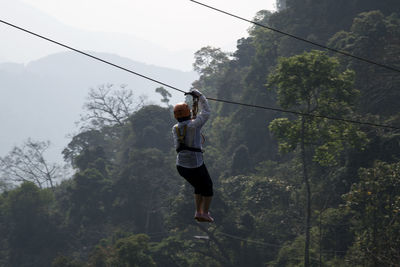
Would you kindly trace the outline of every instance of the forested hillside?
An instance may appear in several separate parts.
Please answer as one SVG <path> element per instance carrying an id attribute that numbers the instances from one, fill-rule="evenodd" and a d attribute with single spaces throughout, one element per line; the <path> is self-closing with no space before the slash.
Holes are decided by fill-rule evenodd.
<path id="1" fill-rule="evenodd" d="M 211 46 L 199 49 L 195 56 L 194 68 L 201 76 L 192 84 L 207 96 L 309 114 L 303 116 L 210 101 L 212 114 L 204 129 L 206 140 L 204 157 L 214 183 L 215 193 L 211 209 L 216 223 L 199 223 L 194 220 L 192 189 L 176 172 L 171 128 L 174 122 L 167 90 L 158 88 L 166 107 L 154 105 L 141 106 L 128 113 L 90 113 L 93 109 L 87 109 L 85 125 L 64 150 L 63 158 L 74 166 L 75 174 L 52 186 L 47 175 L 41 183 L 27 172 L 25 182 L 13 188 L 2 185 L 3 191 L 0 197 L 0 266 L 51 266 L 55 267 L 90 266 L 386 266 L 398 266 L 400 261 L 400 135 L 397 129 L 352 123 L 348 120 L 400 127 L 399 104 L 400 73 L 318 48 L 259 26 L 249 28 L 249 36 L 238 40 L 236 52 L 227 53 Z M 324 45 L 395 68 L 400 69 L 400 2 L 393 0 L 278 0 L 279 12 L 260 11 L 255 17 L 258 22 Z M 122 98 L 129 102 L 129 94 L 122 90 L 108 101 Z M 2 159 L 2 167 L 16 159 L 10 156 Z M 37 151 L 45 144 L 31 144 L 30 148 Z M 345 121 L 327 119 L 326 115 L 341 118 Z"/>

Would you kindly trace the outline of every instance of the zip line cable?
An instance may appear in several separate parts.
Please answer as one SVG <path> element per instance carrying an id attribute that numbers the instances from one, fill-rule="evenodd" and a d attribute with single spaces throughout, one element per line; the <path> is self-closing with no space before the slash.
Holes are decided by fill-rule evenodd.
<path id="1" fill-rule="evenodd" d="M 154 82 L 165 86 L 183 93 L 185 93 L 185 91 L 157 80 L 150 77 L 131 70 L 123 67 L 101 58 L 72 47 L 41 35 L 23 28 L 11 23 L 7 22 L 3 20 L 0 20 L 0 22 L 7 25 L 27 33 L 35 36 L 63 47 L 81 54 L 91 58 L 112 66 L 118 68 L 122 70 L 141 77 L 143 78 Z"/>
<path id="2" fill-rule="evenodd" d="M 376 127 L 387 128 L 391 129 L 400 130 L 400 128 L 398 127 L 393 126 L 389 125 L 378 124 L 367 122 L 358 121 L 349 119 L 346 119 L 321 115 L 306 113 L 299 112 L 282 109 L 263 106 L 250 104 L 242 103 L 233 101 L 217 99 L 207 97 L 207 99 L 219 102 L 244 106 L 256 108 L 260 109 L 264 109 L 279 112 L 288 113 L 301 116 L 305 116 L 317 118 L 324 118 L 326 119 L 339 121 L 351 123 L 356 124 L 372 126 Z"/>
<path id="3" fill-rule="evenodd" d="M 192 2 L 205 7 L 213 10 L 244 21 L 270 30 L 290 37 L 298 40 L 304 42 L 308 43 L 321 48 L 353 58 L 362 61 L 393 71 L 400 73 L 400 69 L 395 68 L 384 64 L 373 61 L 372 60 L 357 56 L 344 51 L 332 48 L 312 41 L 310 41 L 301 37 L 293 35 L 283 31 L 273 28 L 257 22 L 239 16 L 220 9 L 211 6 L 194 0 L 189 0 Z"/>
<path id="4" fill-rule="evenodd" d="M 228 237 L 234 239 L 247 242 L 250 243 L 258 244 L 259 245 L 272 247 L 281 248 L 282 246 L 283 245 L 278 245 L 255 240 L 243 238 L 230 234 L 225 233 L 220 231 L 217 231 L 217 233 L 221 233 L 220 234 Z"/>
<path id="5" fill-rule="evenodd" d="M 19 30 L 47 41 L 63 47 L 93 59 L 117 68 L 130 73 L 151 81 L 180 92 L 185 93 L 185 91 L 173 86 L 150 77 L 121 66 L 91 54 L 62 43 L 49 38 L 13 24 L 0 19 L 0 23 L 2 23 Z M 292 114 L 303 116 L 306 116 L 318 118 L 322 118 L 362 125 L 366 125 L 376 127 L 392 129 L 396 130 L 400 130 L 400 127 L 391 126 L 391 125 L 378 124 L 369 122 L 365 122 L 322 115 L 318 115 L 287 110 L 283 109 L 275 108 L 264 106 L 249 104 L 227 100 L 212 98 L 207 96 L 207 99 L 218 102 L 243 106 L 261 109 Z"/>

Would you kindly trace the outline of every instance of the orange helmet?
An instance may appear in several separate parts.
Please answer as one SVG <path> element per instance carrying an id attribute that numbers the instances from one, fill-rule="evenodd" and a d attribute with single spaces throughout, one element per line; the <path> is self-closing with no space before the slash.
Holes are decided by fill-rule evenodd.
<path id="1" fill-rule="evenodd" d="M 190 117 L 191 113 L 190 114 L 190 109 L 187 103 L 182 102 L 177 104 L 174 107 L 174 115 L 177 120 L 179 118 Z"/>

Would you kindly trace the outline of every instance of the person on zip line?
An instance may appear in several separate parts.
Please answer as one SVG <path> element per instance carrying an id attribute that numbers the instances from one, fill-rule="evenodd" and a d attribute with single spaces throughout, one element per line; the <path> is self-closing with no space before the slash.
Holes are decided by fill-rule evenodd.
<path id="1" fill-rule="evenodd" d="M 198 222 L 213 222 L 214 220 L 211 216 L 209 210 L 213 194 L 213 183 L 203 160 L 202 141 L 201 129 L 210 117 L 210 108 L 206 97 L 195 89 L 186 94 L 192 95 L 194 104 L 192 112 L 194 116 L 191 116 L 191 112 L 189 106 L 184 102 L 174 105 L 174 116 L 178 123 L 173 126 L 172 130 L 175 146 L 177 153 L 176 162 L 178 173 L 188 182 L 193 186 L 196 211 L 194 217 Z M 198 105 L 201 111 L 197 116 L 197 105 Z"/>

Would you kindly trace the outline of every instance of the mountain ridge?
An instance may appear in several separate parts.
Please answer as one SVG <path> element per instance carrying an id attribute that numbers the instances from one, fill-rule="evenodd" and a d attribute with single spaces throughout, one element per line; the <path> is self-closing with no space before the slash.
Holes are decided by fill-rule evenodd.
<path id="1" fill-rule="evenodd" d="M 0 15 L 3 20 L 21 27 L 78 49 L 101 52 L 102 51 L 108 51 L 109 53 L 122 55 L 136 61 L 143 62 L 149 62 L 154 65 L 158 66 L 169 67 L 182 70 L 190 70 L 194 52 L 190 49 L 173 51 L 147 40 L 142 39 L 131 34 L 104 32 L 83 30 L 64 24 L 57 19 L 26 3 L 16 0 L 10 1 L 0 0 Z M 2 42 L 0 42 L 0 50 L 7 54 L 0 56 L 2 62 L 21 62 L 25 63 L 39 59 L 47 55 L 65 51 L 65 48 L 50 43 L 6 25 L 0 23 L 0 29 L 2 29 Z M 23 44 L 29 43 L 29 50 Z"/>
<path id="2" fill-rule="evenodd" d="M 3 127 L 0 137 L 0 156 L 4 155 L 10 151 L 14 145 L 19 145 L 28 138 L 43 140 L 50 140 L 54 145 L 49 157 L 61 161 L 60 153 L 69 140 L 64 137 L 77 130 L 74 123 L 79 120 L 79 115 L 83 113 L 82 107 L 89 90 L 105 84 L 125 85 L 134 92 L 134 98 L 146 94 L 150 103 L 161 104 L 161 96 L 154 90 L 161 85 L 116 68 L 69 51 L 52 54 L 24 65 L 10 62 L 0 64 L 0 90 L 3 96 L 0 100 L 0 121 Z M 194 72 L 187 72 L 143 63 L 109 53 L 88 52 L 94 55 L 124 67 L 184 90 L 189 90 L 192 82 L 199 76 Z M 182 93 L 166 88 L 171 94 L 171 103 L 184 100 Z"/>

